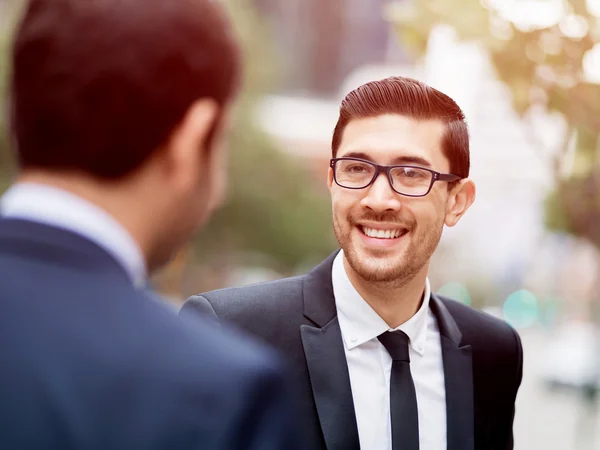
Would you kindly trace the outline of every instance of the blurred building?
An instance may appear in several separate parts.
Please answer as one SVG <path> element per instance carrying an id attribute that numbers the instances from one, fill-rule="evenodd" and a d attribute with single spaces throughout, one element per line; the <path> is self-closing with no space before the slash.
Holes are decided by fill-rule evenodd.
<path id="1" fill-rule="evenodd" d="M 343 81 L 353 70 L 366 64 L 379 63 L 386 61 L 403 61 L 407 58 L 397 44 L 397 38 L 390 23 L 383 18 L 382 11 L 387 0 L 254 0 L 257 7 L 267 22 L 278 52 L 278 58 L 284 71 L 282 90 L 289 92 L 314 93 L 323 96 L 334 95 Z"/>
<path id="2" fill-rule="evenodd" d="M 0 0 L 0 32 L 4 32 L 6 27 L 8 24 L 9 13 L 14 6 L 15 3 L 14 0 Z"/>

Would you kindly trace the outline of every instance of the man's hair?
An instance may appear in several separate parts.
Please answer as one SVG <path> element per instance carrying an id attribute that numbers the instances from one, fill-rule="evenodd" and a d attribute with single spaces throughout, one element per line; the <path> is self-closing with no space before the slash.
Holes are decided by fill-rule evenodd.
<path id="1" fill-rule="evenodd" d="M 469 140 L 468 130 L 464 114 L 456 103 L 450 97 L 420 81 L 409 78 L 399 77 L 391 77 L 381 80 L 367 83 L 350 92 L 342 101 L 339 118 L 334 130 L 332 141 L 332 154 L 334 158 L 340 146 L 345 128 L 351 120 L 356 119 L 374 117 L 386 114 L 397 114 L 420 120 L 438 119 L 445 124 L 446 128 L 442 143 L 442 150 L 449 161 L 451 173 L 466 178 L 469 174 L 470 163 Z"/>
<path id="2" fill-rule="evenodd" d="M 11 93 L 11 121 L 19 164 L 23 168 L 37 168 L 81 171 L 103 179 L 117 179 L 132 173 L 166 142 L 193 103 L 200 98 L 214 99 L 221 109 L 205 144 L 209 147 L 215 129 L 220 125 L 220 112 L 235 93 L 239 80 L 241 61 L 239 49 L 223 11 L 214 1 L 202 0 L 31 0 L 17 31 L 13 51 Z"/>

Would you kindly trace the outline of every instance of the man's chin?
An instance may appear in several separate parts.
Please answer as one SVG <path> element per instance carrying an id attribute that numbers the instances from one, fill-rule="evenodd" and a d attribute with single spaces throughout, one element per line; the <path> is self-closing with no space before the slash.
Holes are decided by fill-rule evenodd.
<path id="1" fill-rule="evenodd" d="M 372 267 L 360 266 L 355 269 L 355 271 L 360 278 L 368 282 L 373 283 L 388 283 L 398 281 L 401 277 L 399 268 L 381 267 Z"/>
<path id="2" fill-rule="evenodd" d="M 402 274 L 404 265 L 402 259 L 397 257 L 391 257 L 388 252 L 370 249 L 368 251 L 349 249 L 348 251 L 344 250 L 345 255 L 351 268 L 358 276 L 366 281 L 373 282 L 389 282 L 397 280 Z"/>

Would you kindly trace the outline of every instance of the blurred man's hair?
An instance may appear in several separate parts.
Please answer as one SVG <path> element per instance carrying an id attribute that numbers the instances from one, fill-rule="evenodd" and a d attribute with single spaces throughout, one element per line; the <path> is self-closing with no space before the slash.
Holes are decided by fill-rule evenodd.
<path id="1" fill-rule="evenodd" d="M 464 114 L 457 104 L 450 97 L 420 81 L 403 77 L 391 77 L 386 79 L 367 83 L 350 92 L 342 101 L 339 118 L 334 131 L 332 141 L 332 153 L 334 158 L 342 140 L 344 129 L 351 120 L 356 119 L 374 117 L 385 114 L 397 114 L 420 120 L 437 119 L 443 122 L 447 128 L 442 143 L 444 155 L 449 159 L 451 173 L 468 178 L 470 165 L 469 138 L 467 125 Z"/>
<path id="2" fill-rule="evenodd" d="M 12 129 L 21 168 L 39 168 L 83 171 L 99 178 L 116 179 L 132 173 L 166 142 L 191 105 L 200 98 L 214 99 L 222 108 L 233 95 L 239 82 L 240 54 L 223 11 L 214 1 L 206 0 L 31 0 L 15 36 L 11 90 Z M 215 130 L 221 124 L 218 117 L 205 144 L 208 149 Z"/>

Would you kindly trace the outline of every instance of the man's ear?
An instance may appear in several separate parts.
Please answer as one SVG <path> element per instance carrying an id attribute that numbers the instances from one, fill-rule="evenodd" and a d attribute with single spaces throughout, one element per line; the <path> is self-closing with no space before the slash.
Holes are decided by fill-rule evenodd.
<path id="1" fill-rule="evenodd" d="M 209 160 L 204 156 L 208 149 L 204 148 L 208 137 L 214 127 L 219 109 L 218 103 L 211 99 L 199 99 L 190 106 L 179 124 L 172 133 L 165 151 L 168 169 L 170 174 L 176 176 L 176 183 L 186 185 L 191 181 L 195 183 L 201 166 Z"/>
<path id="2" fill-rule="evenodd" d="M 327 183 L 328 187 L 331 192 L 331 190 L 334 180 L 333 179 L 333 170 L 330 166 L 328 170 Z"/>
<path id="3" fill-rule="evenodd" d="M 457 224 L 460 219 L 474 202 L 476 195 L 476 188 L 475 184 L 472 180 L 467 178 L 460 181 L 451 191 L 446 207 L 445 224 L 450 227 L 452 227 Z"/>

